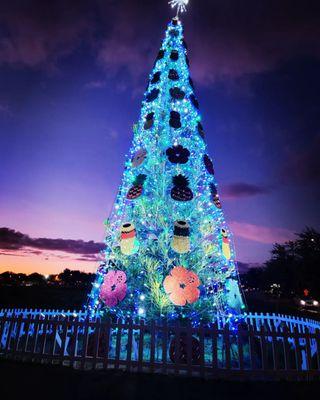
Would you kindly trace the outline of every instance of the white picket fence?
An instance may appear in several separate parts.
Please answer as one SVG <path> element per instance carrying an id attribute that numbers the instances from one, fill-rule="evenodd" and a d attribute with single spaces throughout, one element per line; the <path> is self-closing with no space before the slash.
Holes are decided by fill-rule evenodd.
<path id="1" fill-rule="evenodd" d="M 248 314 L 237 327 L 227 325 L 221 317 L 213 325 L 193 327 L 189 324 L 160 322 L 128 321 L 94 318 L 90 318 L 82 311 L 5 309 L 0 311 L 0 357 L 45 363 L 59 364 L 79 369 L 123 369 L 129 371 L 162 373 L 210 378 L 214 377 L 264 379 L 320 379 L 320 322 L 282 315 L 256 314 Z"/>

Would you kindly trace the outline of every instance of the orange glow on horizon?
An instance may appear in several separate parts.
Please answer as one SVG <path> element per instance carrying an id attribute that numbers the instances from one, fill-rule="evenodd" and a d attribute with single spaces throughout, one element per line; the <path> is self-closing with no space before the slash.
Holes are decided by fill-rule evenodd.
<path id="1" fill-rule="evenodd" d="M 0 254 L 0 273 L 8 271 L 16 273 L 24 273 L 29 274 L 36 272 L 45 275 L 61 273 L 66 268 L 73 270 L 78 270 L 86 272 L 94 273 L 98 267 L 99 261 L 95 260 L 80 260 L 81 255 L 55 251 L 46 252 L 39 251 L 38 254 L 32 254 L 27 248 L 22 250 L 15 251 L 9 250 L 5 251 L 3 250 Z"/>

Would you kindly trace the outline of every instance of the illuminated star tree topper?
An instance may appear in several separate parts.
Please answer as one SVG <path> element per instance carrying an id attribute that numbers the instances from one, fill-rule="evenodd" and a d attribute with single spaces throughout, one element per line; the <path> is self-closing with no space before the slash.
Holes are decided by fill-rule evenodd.
<path id="1" fill-rule="evenodd" d="M 188 5 L 189 1 L 190 0 L 172 0 L 167 4 L 170 4 L 172 8 L 177 7 L 177 14 L 176 16 L 178 17 L 180 12 L 185 12 L 186 10 L 186 6 Z"/>

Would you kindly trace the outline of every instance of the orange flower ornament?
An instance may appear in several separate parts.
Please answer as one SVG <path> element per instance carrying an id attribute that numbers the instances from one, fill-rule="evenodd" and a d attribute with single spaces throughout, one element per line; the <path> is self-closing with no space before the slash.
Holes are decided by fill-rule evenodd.
<path id="1" fill-rule="evenodd" d="M 165 279 L 163 284 L 165 291 L 169 296 L 170 299 L 173 304 L 179 306 L 183 306 L 187 304 L 187 303 L 191 304 L 197 301 L 200 295 L 200 292 L 198 288 L 200 284 L 200 281 L 198 277 L 194 272 L 190 271 L 185 268 L 181 266 L 177 266 L 172 269 L 170 273 Z"/>

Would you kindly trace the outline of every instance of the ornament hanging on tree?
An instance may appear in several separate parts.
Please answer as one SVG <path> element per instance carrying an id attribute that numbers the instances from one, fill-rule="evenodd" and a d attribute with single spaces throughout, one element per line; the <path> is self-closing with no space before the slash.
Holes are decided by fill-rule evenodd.
<path id="1" fill-rule="evenodd" d="M 139 149 L 135 154 L 132 159 L 132 167 L 135 168 L 140 166 L 144 161 L 147 155 L 147 151 L 144 149 Z"/>
<path id="2" fill-rule="evenodd" d="M 171 190 L 171 196 L 174 200 L 183 202 L 192 200 L 193 198 L 193 193 L 191 189 L 189 187 L 189 180 L 183 175 L 180 174 L 174 177 L 173 178 L 173 182 L 174 186 Z"/>
<path id="3" fill-rule="evenodd" d="M 160 91 L 158 90 L 160 89 L 153 89 L 151 92 L 146 95 L 146 102 L 149 102 L 147 103 L 154 101 L 158 96 Z"/>
<path id="4" fill-rule="evenodd" d="M 144 129 L 147 130 L 151 128 L 152 128 L 152 127 L 154 123 L 154 112 L 152 112 L 148 114 L 147 115 L 145 118 Z"/>
<path id="5" fill-rule="evenodd" d="M 183 91 L 178 87 L 175 87 L 170 89 L 170 94 L 173 99 L 178 100 L 183 100 L 185 96 L 185 92 Z"/>
<path id="6" fill-rule="evenodd" d="M 188 270 L 182 266 L 177 266 L 172 269 L 170 273 L 165 279 L 163 284 L 165 291 L 169 296 L 169 298 L 173 304 L 180 306 L 186 305 L 187 303 L 191 304 L 195 302 L 199 299 L 200 293 L 198 288 L 200 285 L 200 281 L 197 275 L 193 272 Z"/>
<path id="7" fill-rule="evenodd" d="M 146 175 L 144 174 L 139 174 L 136 178 L 133 183 L 133 185 L 129 190 L 127 194 L 127 199 L 132 200 L 137 198 L 140 197 L 143 191 L 143 185 L 146 179 Z"/>
<path id="8" fill-rule="evenodd" d="M 198 126 L 198 132 L 202 139 L 206 138 L 205 137 L 205 135 L 203 127 L 201 123 L 199 121 Z"/>
<path id="9" fill-rule="evenodd" d="M 160 60 L 164 57 L 165 51 L 162 49 L 160 49 L 157 56 L 156 61 Z"/>
<path id="10" fill-rule="evenodd" d="M 173 250 L 180 254 L 182 254 L 186 253 L 190 251 L 190 231 L 189 226 L 187 222 L 183 220 L 179 220 L 174 222 L 174 234 L 171 246 Z"/>
<path id="11" fill-rule="evenodd" d="M 171 147 L 166 150 L 166 154 L 170 162 L 174 164 L 185 164 L 188 162 L 190 154 L 189 150 L 185 148 L 181 145 L 178 145 Z"/>
<path id="12" fill-rule="evenodd" d="M 104 303 L 107 307 L 113 307 L 117 305 L 121 301 L 125 298 L 127 289 L 126 280 L 126 275 L 124 271 L 118 271 L 110 270 L 105 276 L 103 284 L 101 286 L 100 294 L 100 298 Z"/>
<path id="13" fill-rule="evenodd" d="M 191 94 L 190 97 L 190 99 L 192 103 L 196 109 L 199 109 L 199 103 L 195 96 L 193 95 L 195 94 Z"/>
<path id="14" fill-rule="evenodd" d="M 179 54 L 176 50 L 172 50 L 171 54 L 170 55 L 170 59 L 173 61 L 177 61 L 179 58 Z"/>
<path id="15" fill-rule="evenodd" d="M 179 80 L 179 76 L 176 70 L 172 69 L 170 69 L 169 72 L 168 76 L 170 80 L 176 81 Z"/>
<path id="16" fill-rule="evenodd" d="M 175 111 L 171 111 L 170 114 L 170 118 L 169 123 L 171 127 L 175 129 L 179 129 L 181 126 L 180 113 L 179 113 Z"/>
<path id="17" fill-rule="evenodd" d="M 217 190 L 216 186 L 212 183 L 210 184 L 211 198 L 212 200 L 215 205 L 218 209 L 221 209 L 222 206 L 220 200 Z"/>
<path id="18" fill-rule="evenodd" d="M 136 253 L 139 249 L 139 242 L 136 236 L 136 232 L 135 227 L 133 223 L 127 222 L 129 223 L 125 223 L 121 226 L 120 243 L 120 249 L 123 255 L 131 255 Z"/>
<path id="19" fill-rule="evenodd" d="M 230 243 L 227 232 L 224 228 L 221 229 L 222 241 L 222 252 L 224 256 L 227 260 L 230 260 L 231 256 Z"/>
<path id="20" fill-rule="evenodd" d="M 155 84 L 159 82 L 160 80 L 161 73 L 162 72 L 158 71 L 155 73 L 154 74 L 151 80 L 151 84 Z"/>
<path id="21" fill-rule="evenodd" d="M 213 163 L 209 156 L 206 153 L 203 158 L 204 164 L 207 171 L 210 175 L 214 175 L 214 168 Z"/>

